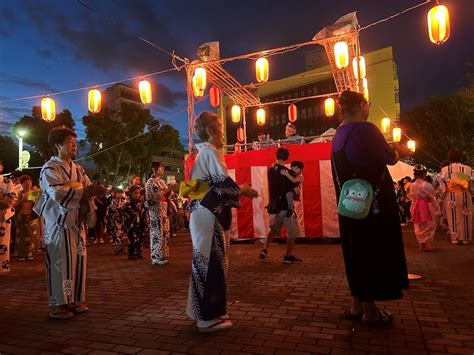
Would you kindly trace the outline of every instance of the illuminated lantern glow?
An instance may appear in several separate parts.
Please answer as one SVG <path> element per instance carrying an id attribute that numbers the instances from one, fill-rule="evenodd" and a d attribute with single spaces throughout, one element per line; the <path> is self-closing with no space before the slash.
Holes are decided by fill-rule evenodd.
<path id="1" fill-rule="evenodd" d="M 407 147 L 411 152 L 415 152 L 416 148 L 416 142 L 413 140 L 409 140 L 407 143 Z"/>
<path id="2" fill-rule="evenodd" d="M 89 91 L 88 96 L 88 110 L 92 113 L 96 113 L 100 112 L 101 108 L 101 94 L 99 90 L 95 89 Z"/>
<path id="3" fill-rule="evenodd" d="M 242 152 L 241 151 L 241 145 L 238 141 L 235 145 L 234 155 L 235 154 Z"/>
<path id="4" fill-rule="evenodd" d="M 204 94 L 204 90 L 200 88 L 198 84 L 198 80 L 196 76 L 193 76 L 192 81 L 192 83 L 193 93 L 195 97 L 202 97 Z"/>
<path id="5" fill-rule="evenodd" d="M 206 87 L 207 83 L 207 78 L 206 71 L 203 67 L 199 67 L 195 69 L 194 73 L 194 77 L 196 77 L 196 84 L 195 84 L 200 90 L 204 91 Z"/>
<path id="6" fill-rule="evenodd" d="M 294 122 L 297 120 L 297 106 L 294 104 L 290 104 L 288 108 L 288 115 L 289 121 L 293 123 Z"/>
<path id="7" fill-rule="evenodd" d="M 368 100 L 369 102 L 369 97 L 368 82 L 366 78 L 363 78 L 362 84 L 363 88 L 363 95 L 367 102 Z"/>
<path id="8" fill-rule="evenodd" d="M 353 59 L 352 63 L 354 75 L 357 80 L 359 77 L 359 70 L 361 75 L 361 78 L 365 78 L 366 76 L 366 64 L 365 59 L 363 56 L 359 56 L 359 68 L 358 70 L 357 61 L 357 57 Z"/>
<path id="9" fill-rule="evenodd" d="M 262 108 L 261 108 L 257 110 L 257 124 L 261 126 L 263 126 L 265 123 L 265 110 Z"/>
<path id="10" fill-rule="evenodd" d="M 447 41 L 450 35 L 450 25 L 449 12 L 446 6 L 442 5 L 437 5 L 430 9 L 427 16 L 428 22 L 428 28 L 430 40 L 433 43 L 438 45 L 442 44 Z"/>
<path id="11" fill-rule="evenodd" d="M 231 116 L 232 122 L 236 123 L 240 122 L 241 114 L 241 109 L 239 105 L 233 105 L 231 109 Z"/>
<path id="12" fill-rule="evenodd" d="M 327 117 L 331 117 L 334 115 L 335 111 L 335 102 L 333 98 L 327 98 L 324 103 L 325 111 L 325 113 Z"/>
<path id="13" fill-rule="evenodd" d="M 349 64 L 349 49 L 347 43 L 344 41 L 340 41 L 335 44 L 334 49 L 334 53 L 335 61 L 337 68 L 342 69 L 346 68 Z"/>
<path id="14" fill-rule="evenodd" d="M 397 127 L 393 129 L 393 141 L 396 142 L 400 142 L 401 140 L 401 129 Z"/>
<path id="15" fill-rule="evenodd" d="M 262 57 L 263 58 L 259 58 L 256 62 L 256 75 L 257 81 L 262 83 L 268 81 L 269 75 L 269 63 L 267 59 Z"/>
<path id="16" fill-rule="evenodd" d="M 152 91 L 150 82 L 146 80 L 143 80 L 139 82 L 139 88 L 140 98 L 143 104 L 148 104 L 152 102 Z"/>
<path id="17" fill-rule="evenodd" d="M 390 118 L 386 117 L 381 120 L 381 131 L 384 133 L 388 133 L 390 129 L 391 122 Z"/>
<path id="18" fill-rule="evenodd" d="M 237 131 L 237 140 L 242 143 L 245 142 L 245 132 L 243 128 L 241 127 L 239 127 Z"/>
<path id="19" fill-rule="evenodd" d="M 48 97 L 47 98 L 43 98 L 41 102 L 41 107 L 42 117 L 44 121 L 50 122 L 54 120 L 55 118 L 55 104 L 54 100 Z"/>
<path id="20" fill-rule="evenodd" d="M 212 86 L 209 90 L 209 96 L 210 104 L 212 107 L 216 107 L 219 106 L 220 102 L 220 94 L 219 90 L 216 86 Z"/>

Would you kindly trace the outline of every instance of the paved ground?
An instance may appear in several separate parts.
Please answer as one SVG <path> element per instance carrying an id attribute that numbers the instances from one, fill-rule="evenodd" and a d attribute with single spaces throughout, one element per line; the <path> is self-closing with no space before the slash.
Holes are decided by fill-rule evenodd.
<path id="1" fill-rule="evenodd" d="M 130 261 L 124 256 L 113 256 L 111 244 L 95 245 L 89 248 L 88 295 L 89 312 L 66 321 L 51 320 L 47 318 L 46 296 L 42 257 L 32 262 L 13 262 L 11 275 L 0 277 L 0 352 L 20 354 L 58 352 L 88 354 L 133 353 L 145 354 L 186 353 L 208 354 L 215 353 L 267 353 L 290 354 L 317 353 L 346 354 L 401 354 L 474 353 L 474 246 L 452 246 L 444 233 L 437 236 L 436 250 L 431 253 L 418 253 L 413 235 L 408 228 L 405 232 L 406 249 L 410 272 L 423 275 L 423 279 L 412 283 L 412 287 L 403 300 L 386 305 L 396 317 L 392 328 L 385 330 L 368 329 L 358 323 L 339 318 L 349 301 L 339 244 L 304 244 L 296 246 L 296 254 L 306 261 L 300 265 L 285 265 L 281 264 L 284 246 L 278 245 L 272 247 L 267 262 L 258 262 L 257 255 L 260 245 L 248 244 L 232 244 L 231 251 L 229 298 L 229 311 L 235 323 L 234 329 L 218 334 L 199 334 L 184 312 L 190 269 L 190 242 L 188 235 L 179 235 L 171 243 L 172 260 L 168 267 L 151 267 L 149 260 Z"/>

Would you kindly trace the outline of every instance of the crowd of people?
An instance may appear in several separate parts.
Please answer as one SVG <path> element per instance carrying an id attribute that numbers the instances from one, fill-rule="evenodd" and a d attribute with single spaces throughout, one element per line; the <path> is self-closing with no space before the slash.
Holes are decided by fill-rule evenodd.
<path id="1" fill-rule="evenodd" d="M 151 176 L 142 187 L 140 176 L 134 176 L 126 189 L 108 188 L 90 181 L 83 168 L 73 161 L 77 148 L 76 133 L 67 127 L 57 127 L 51 130 L 48 141 L 56 154 L 42 167 L 38 189 L 26 175 L 9 180 L 0 176 L 0 260 L 2 269 L 9 269 L 9 261 L 4 258 L 10 251 L 5 236 L 9 236 L 12 223 L 15 227 L 15 255 L 24 260 L 31 259 L 42 245 L 46 245 L 46 276 L 50 317 L 64 319 L 86 311 L 85 288 L 87 257 L 86 244 L 112 242 L 111 253 L 120 255 L 128 243 L 128 259 L 143 259 L 144 248 L 149 248 L 151 264 L 163 266 L 169 262 L 169 239 L 178 228 L 188 226 L 191 235 L 193 256 L 186 312 L 201 332 L 213 332 L 233 327 L 226 308 L 229 232 L 232 220 L 231 208 L 240 208 L 240 197 L 255 198 L 259 194 L 247 184 L 239 185 L 229 176 L 221 149 L 224 145 L 222 121 L 215 113 L 203 112 L 195 120 L 194 131 L 201 141 L 190 175 L 190 179 L 180 184 L 178 197 L 176 184 L 166 184 L 163 179 L 164 167 L 159 161 L 151 163 Z M 361 321 L 368 326 L 386 326 L 394 319 L 390 312 L 377 306 L 376 302 L 400 299 L 409 287 L 401 225 L 412 223 L 421 251 L 431 251 L 435 229 L 445 224 L 453 244 L 468 244 L 472 239 L 472 197 L 469 189 L 473 171 L 464 163 L 462 154 L 456 150 L 451 151 L 439 174 L 430 182 L 425 166 L 415 166 L 413 181 L 408 177 L 394 185 L 387 166 L 397 163 L 402 148 L 388 144 L 379 129 L 368 121 L 370 103 L 358 92 L 344 91 L 338 100 L 342 121 L 333 139 L 331 159 L 334 184 L 338 203 L 340 238 L 347 278 L 352 297 L 352 304 L 343 315 L 346 319 Z M 286 226 L 286 251 L 282 259 L 285 264 L 302 263 L 293 253 L 296 238 L 300 236 L 295 205 L 301 193 L 304 165 L 302 161 L 291 161 L 289 169 L 286 165 L 290 160 L 289 149 L 281 147 L 276 150 L 276 161 L 268 170 L 269 201 L 266 208 L 270 218 L 270 230 L 258 257 L 263 260 L 267 257 L 272 240 Z"/>

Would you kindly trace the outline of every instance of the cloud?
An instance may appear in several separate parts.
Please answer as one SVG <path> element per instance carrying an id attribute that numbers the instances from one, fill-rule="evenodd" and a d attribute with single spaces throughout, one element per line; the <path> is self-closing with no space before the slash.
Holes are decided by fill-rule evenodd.
<path id="1" fill-rule="evenodd" d="M 157 94 L 154 94 L 154 107 L 160 112 L 162 107 L 170 108 L 175 106 L 180 102 L 178 101 L 186 100 L 187 97 L 185 93 L 173 91 L 163 84 L 155 82 L 154 87 L 154 92 Z"/>
<path id="2" fill-rule="evenodd" d="M 51 86 L 43 81 L 26 78 L 21 77 L 5 73 L 0 72 L 0 83 L 10 84 L 14 84 L 20 86 L 27 87 L 33 89 L 38 89 L 43 91 L 52 92 L 57 91 Z"/>
<path id="3" fill-rule="evenodd" d="M 37 53 L 40 57 L 48 59 L 52 57 L 52 54 L 50 50 L 48 49 L 39 49 L 38 48 Z"/>
<path id="4" fill-rule="evenodd" d="M 4 29 L 0 28 L 0 37 L 8 37 L 9 35 L 9 33 Z"/>

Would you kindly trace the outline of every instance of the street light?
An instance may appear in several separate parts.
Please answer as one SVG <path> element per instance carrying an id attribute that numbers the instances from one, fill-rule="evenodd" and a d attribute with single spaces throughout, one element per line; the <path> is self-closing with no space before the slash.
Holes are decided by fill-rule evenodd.
<path id="1" fill-rule="evenodd" d="M 18 161 L 19 161 L 18 169 L 21 170 L 22 170 L 22 160 L 23 142 L 23 138 L 26 134 L 26 131 L 24 130 L 20 130 L 18 131 L 17 132 L 17 137 L 19 141 Z"/>

